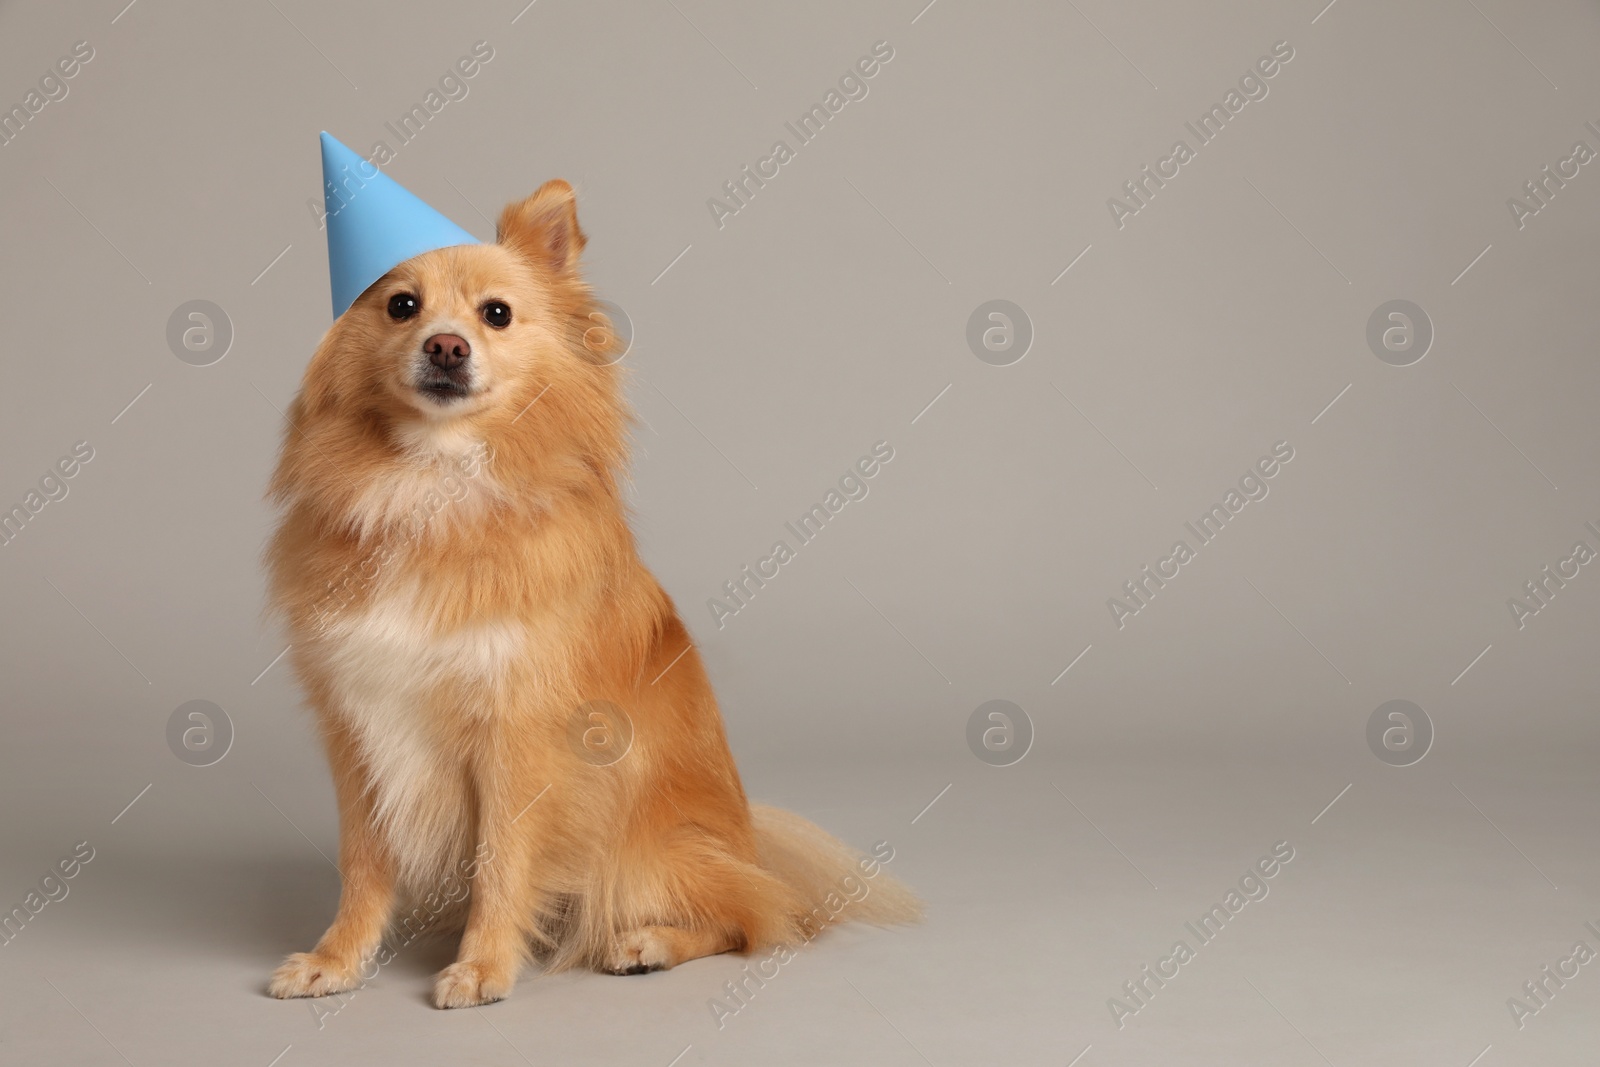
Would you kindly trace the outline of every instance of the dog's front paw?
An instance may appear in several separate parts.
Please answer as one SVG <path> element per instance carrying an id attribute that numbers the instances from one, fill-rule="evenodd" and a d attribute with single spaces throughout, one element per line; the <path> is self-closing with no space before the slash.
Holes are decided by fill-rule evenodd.
<path id="1" fill-rule="evenodd" d="M 442 970 L 436 978 L 434 988 L 434 1004 L 441 1009 L 477 1006 L 504 999 L 512 990 L 515 980 L 514 974 L 507 974 L 476 961 L 459 961 Z"/>
<path id="2" fill-rule="evenodd" d="M 271 979 L 268 990 L 271 996 L 278 998 L 319 997 L 346 991 L 361 984 L 357 967 L 344 964 L 331 957 L 312 952 L 293 954 L 276 970 Z"/>

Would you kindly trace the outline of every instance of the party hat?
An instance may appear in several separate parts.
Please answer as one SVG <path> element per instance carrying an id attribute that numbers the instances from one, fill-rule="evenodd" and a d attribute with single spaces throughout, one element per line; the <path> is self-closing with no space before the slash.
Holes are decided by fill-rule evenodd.
<path id="1" fill-rule="evenodd" d="M 483 243 L 414 195 L 325 131 L 321 135 L 327 235 L 333 314 L 336 319 L 372 284 L 402 261 L 438 248 Z"/>

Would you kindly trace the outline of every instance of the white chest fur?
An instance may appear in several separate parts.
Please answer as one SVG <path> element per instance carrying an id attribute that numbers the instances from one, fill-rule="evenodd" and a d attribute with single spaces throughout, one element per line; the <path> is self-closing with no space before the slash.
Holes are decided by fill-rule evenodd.
<path id="1" fill-rule="evenodd" d="M 501 499 L 501 490 L 492 473 L 492 449 L 459 430 L 423 424 L 401 426 L 393 434 L 402 454 L 391 466 L 371 476 L 349 513 L 352 529 L 363 535 L 385 528 L 401 530 L 406 538 L 418 537 L 423 530 L 446 528 L 455 523 L 472 521 Z"/>
<path id="2" fill-rule="evenodd" d="M 376 820 L 394 852 L 404 882 L 424 884 L 472 847 L 467 817 L 470 807 L 461 752 L 462 730 L 480 709 L 451 706 L 448 695 L 493 687 L 517 656 L 525 654 L 526 632 L 515 622 L 486 622 L 440 635 L 417 606 L 416 585 L 381 588 L 365 608 L 337 621 L 319 641 L 336 711 L 350 724 L 371 786 Z"/>

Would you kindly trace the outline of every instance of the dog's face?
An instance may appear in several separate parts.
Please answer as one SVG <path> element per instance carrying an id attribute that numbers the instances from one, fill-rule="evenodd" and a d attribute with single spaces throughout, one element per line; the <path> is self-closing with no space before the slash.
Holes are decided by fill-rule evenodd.
<path id="1" fill-rule="evenodd" d="M 396 267 L 354 305 L 350 314 L 360 317 L 360 340 L 350 358 L 370 360 L 371 380 L 405 408 L 430 421 L 450 420 L 483 412 L 516 391 L 539 352 L 560 340 L 549 335 L 553 295 L 527 262 L 503 245 L 451 247 L 419 256 Z"/>
<path id="2" fill-rule="evenodd" d="M 497 243 L 451 247 L 422 254 L 400 264 L 364 292 L 331 329 L 308 372 L 301 400 L 311 412 L 339 409 L 375 414 L 402 437 L 410 431 L 462 427 L 501 415 L 516 416 L 543 386 L 572 373 L 574 363 L 599 356 L 611 341 L 609 331 L 594 331 L 590 296 L 578 273 L 577 258 L 586 240 L 578 226 L 571 187 L 557 179 L 502 213 Z"/>

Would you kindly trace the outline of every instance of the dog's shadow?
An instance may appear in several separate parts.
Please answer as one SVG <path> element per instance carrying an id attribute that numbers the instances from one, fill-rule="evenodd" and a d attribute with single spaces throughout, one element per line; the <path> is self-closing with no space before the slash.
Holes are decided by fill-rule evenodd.
<path id="1" fill-rule="evenodd" d="M 341 880 L 335 868 L 318 856 L 167 855 L 146 857 L 117 870 L 114 913 L 108 909 L 101 917 L 114 920 L 114 927 L 99 932 L 106 940 L 132 942 L 134 947 L 160 948 L 182 943 L 188 953 L 251 961 L 261 972 L 254 990 L 264 995 L 269 974 L 290 953 L 310 950 L 336 915 Z M 395 953 L 382 972 L 423 977 L 435 973 L 454 959 L 459 931 L 443 924 L 414 938 L 397 924 L 385 940 Z M 84 920 L 93 924 L 97 918 L 86 914 Z"/>
<path id="2" fill-rule="evenodd" d="M 220 979 L 236 994 L 267 999 L 270 975 L 289 953 L 311 950 L 336 915 L 341 883 L 337 870 L 320 856 L 168 853 L 125 858 L 114 870 L 104 868 L 99 906 L 82 905 L 77 920 L 90 930 L 94 943 L 170 960 L 175 952 L 201 964 L 213 981 Z M 384 941 L 393 954 L 368 980 L 395 985 L 420 1004 L 431 1004 L 432 977 L 456 959 L 460 927 L 447 916 L 413 937 L 398 915 Z M 559 983 L 618 982 L 622 980 L 580 969 L 549 975 L 545 955 L 537 952 L 521 977 Z M 626 989 L 639 992 L 655 988 L 662 974 L 627 978 Z M 716 961 L 695 961 L 694 971 L 717 968 Z"/>

